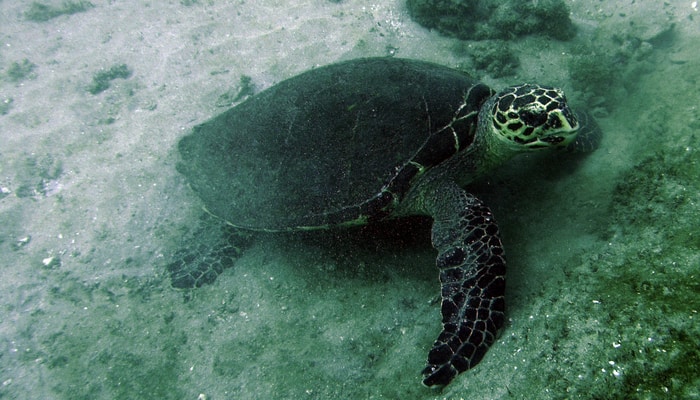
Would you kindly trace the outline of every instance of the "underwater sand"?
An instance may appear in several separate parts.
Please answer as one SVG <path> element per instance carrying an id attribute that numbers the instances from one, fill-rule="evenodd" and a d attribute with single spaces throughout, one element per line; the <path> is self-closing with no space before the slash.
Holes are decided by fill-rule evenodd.
<path id="1" fill-rule="evenodd" d="M 509 164 L 472 189 L 490 205 L 500 222 L 509 262 L 507 298 L 508 323 L 501 337 L 477 367 L 460 375 L 441 392 L 420 386 L 421 373 L 428 350 L 440 329 L 437 274 L 426 228 L 410 244 L 390 239 L 351 240 L 342 233 L 304 237 L 285 235 L 262 237 L 213 284 L 191 292 L 171 289 L 165 269 L 168 259 L 196 229 L 202 205 L 175 170 L 177 141 L 194 126 L 225 110 L 251 82 L 258 91 L 312 67 L 358 57 L 392 55 L 470 69 L 469 45 L 425 29 L 411 21 L 402 1 L 232 2 L 228 4 L 206 0 L 159 2 L 103 1 L 41 21 L 29 2 L 4 0 L 0 10 L 0 398 L 89 399 L 247 399 L 260 398 L 453 399 L 700 398 L 700 232 L 700 137 L 700 16 L 694 1 L 568 1 L 579 35 L 571 42 L 558 42 L 531 35 L 508 43 L 522 62 L 514 75 L 494 78 L 474 69 L 471 74 L 497 88 L 529 80 L 564 87 L 573 103 L 593 110 L 606 134 L 600 150 L 575 160 L 528 157 Z M 55 9 L 83 2 L 49 2 Z"/>

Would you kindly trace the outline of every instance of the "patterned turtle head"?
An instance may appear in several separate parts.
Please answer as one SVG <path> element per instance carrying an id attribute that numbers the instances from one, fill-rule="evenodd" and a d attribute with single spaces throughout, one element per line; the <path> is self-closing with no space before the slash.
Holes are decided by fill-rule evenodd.
<path id="1" fill-rule="evenodd" d="M 524 84 L 507 88 L 496 95 L 490 109 L 494 129 L 498 138 L 522 150 L 526 150 L 557 147 L 565 147 L 575 139 L 579 126 L 576 116 L 568 106 L 564 93 L 560 89 L 530 84 Z"/>

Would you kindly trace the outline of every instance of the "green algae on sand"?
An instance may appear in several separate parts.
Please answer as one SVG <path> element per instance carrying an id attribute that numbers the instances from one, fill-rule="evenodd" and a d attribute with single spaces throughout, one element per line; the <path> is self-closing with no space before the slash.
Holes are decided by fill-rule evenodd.
<path id="1" fill-rule="evenodd" d="M 63 15 L 70 15 L 86 11 L 94 7 L 92 3 L 85 1 L 79 1 L 75 2 L 71 1 L 67 1 L 60 6 L 54 6 L 37 2 L 32 2 L 28 9 L 24 14 L 26 19 L 35 22 L 44 22 Z"/>

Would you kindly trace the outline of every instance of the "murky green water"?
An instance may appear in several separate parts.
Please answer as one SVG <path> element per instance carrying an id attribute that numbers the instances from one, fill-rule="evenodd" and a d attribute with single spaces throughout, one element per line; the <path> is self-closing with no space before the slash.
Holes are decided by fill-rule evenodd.
<path id="1" fill-rule="evenodd" d="M 164 399 L 281 398 L 514 398 L 521 399 L 700 398 L 699 316 L 700 239 L 697 232 L 699 193 L 698 11 L 692 2 L 566 2 L 577 36 L 563 41 L 542 34 L 462 42 L 414 24 L 403 2 L 322 1 L 305 3 L 267 1 L 223 4 L 201 0 L 146 5 L 135 2 L 46 2 L 44 8 L 7 0 L 0 3 L 0 329 L 0 398 Z M 419 385 L 426 354 L 439 330 L 439 287 L 428 230 L 419 220 L 393 227 L 416 234 L 361 236 L 358 231 L 260 237 L 214 284 L 190 292 L 171 289 L 164 267 L 182 241 L 195 241 L 202 205 L 175 170 L 177 141 L 193 126 L 225 110 L 241 90 L 259 90 L 315 66 L 358 57 L 385 55 L 422 59 L 464 69 L 495 88 L 529 80 L 564 87 L 573 103 L 593 110 L 606 133 L 601 148 L 589 156 L 573 160 L 524 157 L 471 188 L 489 204 L 500 222 L 508 257 L 508 323 L 500 339 L 476 368 L 462 374 L 440 393 Z"/>

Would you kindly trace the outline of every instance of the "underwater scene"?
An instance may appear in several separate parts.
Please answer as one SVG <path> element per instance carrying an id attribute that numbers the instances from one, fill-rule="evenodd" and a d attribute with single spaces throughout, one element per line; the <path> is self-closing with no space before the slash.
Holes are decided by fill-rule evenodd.
<path id="1" fill-rule="evenodd" d="M 0 2 L 0 399 L 700 399 L 700 51 L 700 6 L 693 0 L 479 0 L 310 0 L 30 1 L 4 0 Z M 447 135 L 419 136 L 438 128 Z"/>

